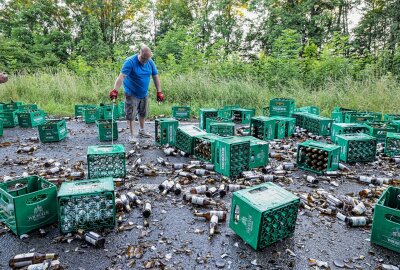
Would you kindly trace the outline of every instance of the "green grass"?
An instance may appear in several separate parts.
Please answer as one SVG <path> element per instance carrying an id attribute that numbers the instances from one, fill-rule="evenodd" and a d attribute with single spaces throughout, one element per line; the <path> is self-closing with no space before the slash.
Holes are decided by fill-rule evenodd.
<path id="1" fill-rule="evenodd" d="M 392 79 L 386 78 L 372 79 L 361 81 L 356 81 L 350 78 L 327 83 L 315 91 L 301 82 L 288 80 L 287 85 L 270 89 L 257 82 L 252 78 L 231 79 L 215 78 L 205 73 L 174 75 L 160 74 L 162 88 L 167 100 L 159 106 L 155 100 L 155 89 L 151 83 L 150 95 L 151 99 L 150 110 L 150 115 L 171 114 L 171 105 L 190 105 L 197 116 L 197 110 L 202 107 L 218 107 L 231 104 L 238 104 L 244 107 L 256 107 L 260 113 L 262 108 L 268 106 L 269 100 L 274 97 L 291 97 L 295 99 L 297 107 L 313 105 L 321 107 L 321 113 L 328 116 L 334 106 L 389 113 L 399 113 L 398 104 L 400 104 L 400 84 Z M 35 74 L 22 74 L 11 76 L 8 83 L 0 85 L 0 102 L 7 102 L 13 99 L 27 103 L 36 103 L 50 115 L 67 116 L 73 116 L 75 104 L 95 104 L 109 102 L 108 93 L 112 87 L 118 74 L 101 70 L 89 76 L 81 77 L 67 70 L 60 70 L 55 73 L 47 72 L 39 72 Z M 119 100 L 122 100 L 121 90 Z"/>

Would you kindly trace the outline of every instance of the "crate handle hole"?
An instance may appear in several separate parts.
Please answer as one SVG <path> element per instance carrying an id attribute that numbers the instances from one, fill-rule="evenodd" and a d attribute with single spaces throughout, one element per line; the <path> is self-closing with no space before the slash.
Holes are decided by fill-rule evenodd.
<path id="1" fill-rule="evenodd" d="M 250 195 L 251 194 L 262 192 L 266 190 L 268 190 L 268 188 L 264 186 L 263 186 L 256 188 L 249 191 Z"/>
<path id="2" fill-rule="evenodd" d="M 240 217 L 240 207 L 237 205 L 235 205 L 234 212 L 234 221 L 236 225 L 239 221 Z"/>
<path id="3" fill-rule="evenodd" d="M 44 200 L 48 197 L 47 196 L 46 194 L 39 194 L 41 195 L 34 196 L 27 199 L 26 202 L 27 205 L 31 204 L 35 204 Z"/>

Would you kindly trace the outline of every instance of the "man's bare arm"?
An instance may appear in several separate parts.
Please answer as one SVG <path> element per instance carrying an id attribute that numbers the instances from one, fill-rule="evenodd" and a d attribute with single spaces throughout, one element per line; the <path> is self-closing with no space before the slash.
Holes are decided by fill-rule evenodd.
<path id="1" fill-rule="evenodd" d="M 157 92 L 161 92 L 161 87 L 159 77 L 158 75 L 155 75 L 154 74 L 153 79 Z"/>
<path id="2" fill-rule="evenodd" d="M 119 90 L 119 89 L 122 85 L 123 81 L 126 76 L 126 75 L 121 73 L 117 78 L 115 82 L 114 89 Z"/>

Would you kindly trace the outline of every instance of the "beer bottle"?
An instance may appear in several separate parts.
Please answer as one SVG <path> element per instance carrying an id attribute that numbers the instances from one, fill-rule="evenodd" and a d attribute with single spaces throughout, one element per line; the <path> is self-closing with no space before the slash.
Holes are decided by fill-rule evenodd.
<path id="1" fill-rule="evenodd" d="M 211 220 L 212 216 L 216 215 L 217 216 L 219 221 L 225 221 L 227 216 L 227 212 L 225 211 L 211 211 L 202 213 L 197 212 L 193 214 L 198 217 L 202 217 L 208 220 Z"/>
<path id="2" fill-rule="evenodd" d="M 203 164 L 202 167 L 204 169 L 213 171 L 214 169 L 214 164 Z"/>
<path id="3" fill-rule="evenodd" d="M 246 188 L 247 187 L 243 185 L 233 184 L 229 184 L 227 188 L 227 191 L 234 192 L 239 190 L 242 189 Z"/>
<path id="4" fill-rule="evenodd" d="M 221 198 L 225 196 L 226 194 L 226 189 L 225 184 L 221 184 L 218 190 L 219 194 Z"/>
<path id="5" fill-rule="evenodd" d="M 218 217 L 217 215 L 213 215 L 210 219 L 210 229 L 209 233 L 211 237 L 212 236 L 215 234 L 215 228 L 217 227 L 218 221 Z"/>
<path id="6" fill-rule="evenodd" d="M 125 194 L 122 194 L 120 197 L 121 200 L 123 204 L 123 206 L 127 212 L 130 212 L 131 210 L 128 198 L 127 197 Z"/>
<path id="7" fill-rule="evenodd" d="M 348 226 L 355 227 L 359 227 L 364 226 L 370 224 L 371 221 L 372 220 L 366 217 L 362 216 L 360 217 L 347 217 L 345 221 Z"/>
<path id="8" fill-rule="evenodd" d="M 283 165 L 283 169 L 286 170 L 294 170 L 296 166 L 296 164 L 292 163 L 284 163 Z"/>
<path id="9" fill-rule="evenodd" d="M 192 204 L 205 206 L 210 205 L 217 205 L 216 202 L 214 202 L 208 199 L 203 197 L 196 196 L 192 195 L 190 200 Z"/>
<path id="10" fill-rule="evenodd" d="M 174 181 L 170 180 L 172 181 L 168 181 L 166 185 L 166 187 L 163 191 L 162 194 L 164 195 L 166 194 L 173 189 L 174 185 Z"/>
<path id="11" fill-rule="evenodd" d="M 98 234 L 94 232 L 90 231 L 84 234 L 84 240 L 88 243 L 92 245 L 97 248 L 100 248 L 104 247 L 105 242 L 105 238 L 104 238 Z"/>
<path id="12" fill-rule="evenodd" d="M 128 192 L 126 195 L 129 200 L 131 204 L 140 205 L 142 203 L 138 197 L 137 195 L 132 192 Z"/>
<path id="13" fill-rule="evenodd" d="M 152 210 L 151 209 L 151 204 L 149 202 L 145 202 L 143 209 L 143 212 L 142 213 L 145 218 L 148 218 L 151 214 Z"/>
<path id="14" fill-rule="evenodd" d="M 207 170 L 203 169 L 196 169 L 195 172 L 196 175 L 201 176 L 207 175 L 211 175 L 211 172 Z"/>
<path id="15" fill-rule="evenodd" d="M 116 210 L 118 211 L 122 211 L 124 207 L 124 205 L 121 199 L 119 198 L 115 198 L 115 202 Z"/>
<path id="16" fill-rule="evenodd" d="M 352 211 L 352 213 L 358 216 L 359 216 L 365 213 L 366 209 L 365 205 L 361 202 L 355 206 Z"/>
<path id="17" fill-rule="evenodd" d="M 174 170 L 185 169 L 187 168 L 187 165 L 182 163 L 175 163 L 174 162 L 173 167 Z"/>
<path id="18" fill-rule="evenodd" d="M 59 260 L 47 260 L 43 262 L 38 264 L 33 264 L 28 266 L 27 270 L 61 270 L 65 269 L 61 266 L 61 264 Z"/>
<path id="19" fill-rule="evenodd" d="M 217 188 L 215 187 L 211 187 L 213 188 L 208 189 L 205 193 L 206 196 L 210 198 L 212 197 L 216 194 L 217 190 Z"/>
<path id="20" fill-rule="evenodd" d="M 165 181 L 161 183 L 158 187 L 160 192 L 162 192 L 166 189 L 168 182 L 168 180 L 165 180 Z"/>
<path id="21" fill-rule="evenodd" d="M 175 195 L 180 195 L 182 191 L 181 185 L 179 183 L 175 183 L 174 191 Z"/>
<path id="22" fill-rule="evenodd" d="M 319 180 L 312 176 L 308 175 L 307 177 L 306 175 L 306 181 L 312 184 L 318 184 L 319 182 Z"/>
<path id="23" fill-rule="evenodd" d="M 197 179 L 197 176 L 195 175 L 190 174 L 189 172 L 181 171 L 180 173 L 179 171 L 179 176 L 185 177 L 189 179 L 190 180 Z"/>
<path id="24" fill-rule="evenodd" d="M 53 253 L 44 254 L 40 253 L 23 253 L 25 254 L 20 254 L 16 255 L 9 260 L 9 266 L 12 268 L 20 268 L 34 264 L 41 263 L 46 260 L 53 260 L 58 258 L 58 255 L 57 255 Z"/>
<path id="25" fill-rule="evenodd" d="M 208 189 L 209 188 L 205 185 L 200 185 L 202 186 L 193 187 L 190 189 L 190 193 L 193 194 L 204 194 Z"/>

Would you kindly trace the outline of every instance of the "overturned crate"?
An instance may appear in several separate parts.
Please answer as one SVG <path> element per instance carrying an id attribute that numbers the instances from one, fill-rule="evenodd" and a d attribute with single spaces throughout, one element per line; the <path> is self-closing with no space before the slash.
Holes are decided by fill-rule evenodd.
<path id="1" fill-rule="evenodd" d="M 231 178 L 237 178 L 244 171 L 249 170 L 250 152 L 250 142 L 248 138 L 238 137 L 233 136 L 231 137 L 223 137 L 216 140 L 215 147 L 215 171 L 221 174 Z"/>
<path id="2" fill-rule="evenodd" d="M 381 113 L 371 112 L 347 112 L 345 113 L 344 122 L 347 123 L 364 123 L 368 122 L 381 121 L 382 117 L 382 115 Z"/>
<path id="3" fill-rule="evenodd" d="M 400 156 L 400 133 L 398 133 L 388 132 L 386 138 L 384 151 L 386 155 L 391 156 Z"/>
<path id="4" fill-rule="evenodd" d="M 235 125 L 234 123 L 226 122 L 223 123 L 219 122 L 214 122 L 210 124 L 210 130 L 209 132 L 217 135 L 225 137 L 228 136 L 234 136 L 235 134 Z"/>
<path id="5" fill-rule="evenodd" d="M 212 118 L 218 117 L 218 110 L 213 108 L 203 108 L 199 110 L 199 128 L 203 130 L 207 129 L 206 128 L 206 119 L 209 118 L 214 117 Z"/>
<path id="6" fill-rule="evenodd" d="M 263 140 L 258 139 L 252 136 L 246 136 L 242 138 L 249 139 L 250 143 L 250 161 L 249 165 L 250 169 L 261 167 L 263 167 L 267 165 L 269 160 L 269 143 Z"/>
<path id="7" fill-rule="evenodd" d="M 220 138 L 220 136 L 213 134 L 207 134 L 203 135 L 199 135 L 194 138 L 194 156 L 199 159 L 206 162 L 213 163 L 214 163 L 215 157 L 215 143 L 216 139 Z"/>
<path id="8" fill-rule="evenodd" d="M 309 140 L 298 145 L 297 158 L 297 164 L 299 168 L 306 170 L 311 171 L 318 174 L 322 174 L 327 171 L 333 171 L 338 169 L 339 164 L 340 146 Z"/>
<path id="9" fill-rule="evenodd" d="M 88 174 L 88 179 L 98 178 L 111 177 L 118 178 L 122 178 L 126 176 L 126 171 L 125 150 L 124 146 L 120 144 L 114 144 L 112 145 L 108 145 L 88 146 L 87 154 Z"/>
<path id="10" fill-rule="evenodd" d="M 282 188 L 272 183 L 264 183 L 264 184 L 248 188 L 234 192 L 232 198 L 229 227 L 247 243 L 256 250 L 262 249 L 276 242 L 294 234 L 300 199 L 296 196 Z"/>
<path id="11" fill-rule="evenodd" d="M 176 119 L 172 118 L 159 118 L 155 120 L 155 142 L 159 145 L 164 145 L 168 144 L 172 146 L 176 145 L 176 133 L 179 123 Z"/>
<path id="12" fill-rule="evenodd" d="M 273 140 L 275 137 L 275 125 L 276 121 L 273 119 L 269 117 L 263 116 L 259 116 L 257 117 L 253 117 L 251 118 L 250 127 L 250 135 L 259 139 L 264 140 Z"/>
<path id="13" fill-rule="evenodd" d="M 255 110 L 249 109 L 239 108 L 237 108 L 232 110 L 232 120 L 234 123 L 241 124 L 249 124 L 251 119 L 255 114 Z"/>
<path id="14" fill-rule="evenodd" d="M 0 220 L 5 224 L 18 236 L 38 229 L 46 225 L 54 223 L 57 221 L 57 205 L 55 204 L 57 196 L 57 189 L 55 185 L 38 176 L 30 176 L 28 177 L 22 178 L 6 182 L 0 184 Z"/>
<path id="15" fill-rule="evenodd" d="M 81 230 L 90 230 L 115 226 L 115 199 L 113 178 L 107 178 L 84 180 L 62 183 L 58 195 L 59 230 L 63 234 L 74 232 Z"/>
<path id="16" fill-rule="evenodd" d="M 0 119 L 4 120 L 3 121 L 3 127 L 6 128 L 12 128 L 17 126 L 18 125 L 18 121 L 17 110 L 13 110 L 15 111 L 6 111 L 0 112 Z"/>
<path id="17" fill-rule="evenodd" d="M 269 109 L 269 115 L 272 116 L 277 116 L 275 115 L 290 117 L 294 112 L 295 104 L 295 100 L 291 98 L 275 98 L 270 100 Z"/>
<path id="18" fill-rule="evenodd" d="M 86 124 L 89 124 L 96 123 L 96 121 L 100 119 L 100 108 L 98 107 L 90 107 L 88 108 L 84 108 L 83 111 L 83 118 Z"/>
<path id="19" fill-rule="evenodd" d="M 189 106 L 173 106 L 172 109 L 172 116 L 177 119 L 190 119 L 191 107 Z"/>
<path id="20" fill-rule="evenodd" d="M 369 130 L 365 125 L 357 123 L 334 123 L 332 124 L 331 133 L 331 140 L 332 142 L 336 142 L 336 136 L 339 135 L 343 134 L 362 133 L 369 134 Z"/>
<path id="21" fill-rule="evenodd" d="M 109 141 L 118 140 L 118 130 L 117 123 L 114 119 L 114 121 L 108 120 L 97 120 L 96 123 L 98 130 L 98 137 L 99 141 Z"/>
<path id="22" fill-rule="evenodd" d="M 386 136 L 388 132 L 396 132 L 396 128 L 397 127 L 393 126 L 387 122 L 381 121 L 373 121 L 375 122 L 371 122 L 365 123 L 365 125 L 369 130 L 369 135 L 370 135 L 377 138 L 378 142 L 385 142 Z"/>
<path id="23" fill-rule="evenodd" d="M 35 127 L 45 122 L 45 115 L 44 111 L 40 110 L 23 110 L 25 111 L 21 111 L 17 112 L 18 122 L 19 126 L 22 127 Z"/>
<path id="24" fill-rule="evenodd" d="M 194 152 L 194 138 L 199 135 L 203 135 L 207 134 L 206 132 L 197 127 L 193 125 L 188 125 L 184 126 L 179 126 L 176 132 L 176 142 L 175 146 L 179 149 L 188 154 L 193 154 Z"/>
<path id="25" fill-rule="evenodd" d="M 351 163 L 354 162 L 371 162 L 375 160 L 377 145 L 377 138 L 361 133 L 358 134 L 344 134 L 336 136 L 336 144 L 341 147 L 340 156 L 340 160 Z"/>
<path id="26" fill-rule="evenodd" d="M 68 130 L 67 132 L 66 121 L 63 119 L 50 119 L 45 122 L 44 123 L 39 125 L 38 128 L 40 141 L 44 143 L 51 142 L 58 142 L 64 140 L 67 136 Z"/>
<path id="27" fill-rule="evenodd" d="M 312 133 L 316 135 L 323 136 L 327 136 L 331 135 L 331 128 L 333 121 L 333 119 L 320 116 L 312 114 L 305 114 L 304 117 L 303 122 L 301 127 Z"/>

